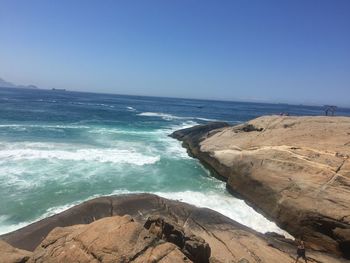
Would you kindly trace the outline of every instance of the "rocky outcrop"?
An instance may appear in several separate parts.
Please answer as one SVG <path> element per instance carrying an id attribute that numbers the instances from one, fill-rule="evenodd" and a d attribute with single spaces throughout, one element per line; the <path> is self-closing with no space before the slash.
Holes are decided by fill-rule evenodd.
<path id="1" fill-rule="evenodd" d="M 30 258 L 29 263 L 60 262 L 124 262 L 187 262 L 191 262 L 180 250 L 176 245 L 165 241 L 133 220 L 129 215 L 121 216 L 107 217 L 86 225 L 76 225 L 68 227 L 59 227 L 50 232 L 49 234 L 35 250 L 32 257 Z M 209 262 L 210 253 L 207 258 L 202 262 Z"/>
<path id="2" fill-rule="evenodd" d="M 27 262 L 32 255 L 32 253 L 31 252 L 15 248 L 5 242 L 0 240 L 0 263 L 22 263 Z"/>
<path id="3" fill-rule="evenodd" d="M 182 262 L 186 256 L 186 262 L 207 262 L 208 256 L 210 263 L 243 262 L 291 262 L 295 260 L 295 243 L 275 234 L 262 235 L 210 209 L 196 207 L 179 201 L 169 200 L 150 194 L 129 195 L 101 197 L 83 203 L 68 210 L 3 236 L 0 237 L 15 247 L 34 251 L 34 255 L 29 262 L 48 262 L 42 259 L 49 256 L 67 262 L 74 258 L 79 258 L 84 262 L 94 262 L 93 258 L 107 262 L 111 255 L 118 257 L 112 262 L 132 262 L 141 259 L 145 262 Z M 346 262 L 340 258 L 308 249 L 307 256 L 315 262 Z M 128 257 L 126 261 L 119 261 L 122 254 Z M 141 254 L 137 252 L 143 245 L 146 249 Z M 157 257 L 154 261 L 148 260 L 148 256 Z M 151 243 L 153 250 L 146 246 Z M 85 257 L 92 261 L 84 261 Z M 74 247 L 74 252 L 70 249 Z M 135 254 L 140 256 L 135 258 Z"/>
<path id="4" fill-rule="evenodd" d="M 201 262 L 205 263 L 209 261 L 211 250 L 208 244 L 201 238 L 194 235 L 187 236 L 184 231 L 182 227 L 177 225 L 176 223 L 170 222 L 163 218 L 158 216 L 149 217 L 144 226 L 145 228 L 150 230 L 150 232 L 154 234 L 158 237 L 168 242 L 175 244 L 188 258 L 194 262 Z"/>
<path id="5" fill-rule="evenodd" d="M 296 237 L 303 237 L 309 246 L 316 250 L 332 252 L 350 259 L 350 117 L 303 117 L 267 116 L 258 118 L 241 125 L 229 127 L 224 123 L 217 123 L 213 126 L 198 126 L 174 132 L 172 136 L 182 141 L 192 155 L 198 158 L 207 166 L 214 170 L 217 175 L 227 181 L 227 188 L 234 194 L 244 199 L 257 210 L 274 221 L 281 227 Z"/>

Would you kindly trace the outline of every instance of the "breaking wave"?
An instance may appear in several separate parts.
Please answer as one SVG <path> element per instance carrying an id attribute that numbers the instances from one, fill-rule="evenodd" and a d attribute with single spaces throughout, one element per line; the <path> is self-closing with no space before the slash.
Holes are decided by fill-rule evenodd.
<path id="1" fill-rule="evenodd" d="M 55 160 L 78 161 L 101 162 L 120 163 L 131 164 L 140 166 L 148 164 L 153 164 L 160 160 L 160 155 L 152 156 L 148 156 L 132 150 L 118 149 L 99 149 L 95 148 L 91 149 L 62 150 L 33 148 L 30 149 L 0 149 L 0 160 L 12 161 L 31 160 L 40 159 Z"/>
<path id="2" fill-rule="evenodd" d="M 170 114 L 153 112 L 143 112 L 138 114 L 136 114 L 140 116 L 153 117 L 158 117 L 168 121 L 175 120 L 196 120 L 209 121 L 207 122 L 214 121 L 219 121 L 215 119 L 204 118 L 198 117 L 182 117 Z"/>
<path id="3" fill-rule="evenodd" d="M 125 107 L 128 109 L 126 110 L 132 111 L 136 111 L 136 109 L 130 106 Z"/>

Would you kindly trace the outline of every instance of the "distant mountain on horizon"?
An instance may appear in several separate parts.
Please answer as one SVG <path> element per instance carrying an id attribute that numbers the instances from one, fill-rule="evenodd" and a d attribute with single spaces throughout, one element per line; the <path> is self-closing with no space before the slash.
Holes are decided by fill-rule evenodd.
<path id="1" fill-rule="evenodd" d="M 38 89 L 38 87 L 34 85 L 17 85 L 11 82 L 5 81 L 4 79 L 0 78 L 0 87 L 3 88 L 19 88 L 34 89 Z"/>

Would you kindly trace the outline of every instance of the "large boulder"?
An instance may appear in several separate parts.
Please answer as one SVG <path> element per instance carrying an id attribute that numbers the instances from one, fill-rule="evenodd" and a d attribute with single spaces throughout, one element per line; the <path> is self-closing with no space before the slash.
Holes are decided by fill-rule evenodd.
<path id="1" fill-rule="evenodd" d="M 54 229 L 33 252 L 33 256 L 29 259 L 28 263 L 63 262 L 88 262 L 86 263 L 101 262 L 105 263 L 124 262 L 184 262 L 182 263 L 191 262 L 179 249 L 176 245 L 164 241 L 146 229 L 140 224 L 134 221 L 131 217 L 126 215 L 122 217 L 118 216 L 111 217 L 107 217 L 86 225 L 76 225 L 68 227 L 59 227 Z"/>
<path id="2" fill-rule="evenodd" d="M 238 262 L 243 259 L 249 262 L 266 262 L 277 263 L 294 261 L 296 255 L 294 242 L 273 234 L 263 235 L 228 218 L 210 209 L 200 208 L 178 201 L 170 200 L 149 194 L 135 194 L 131 195 L 101 197 L 83 203 L 51 217 L 42 220 L 18 230 L 0 237 L 15 247 L 22 248 L 33 251 L 43 241 L 50 231 L 57 227 L 62 227 L 72 226 L 71 230 L 79 231 L 83 224 L 88 224 L 105 217 L 129 215 L 138 223 L 145 226 L 149 232 L 165 242 L 175 246 L 182 253 L 196 262 L 207 262 L 199 255 L 211 255 L 210 263 L 219 262 L 223 263 L 230 262 Z M 341 259 L 324 253 L 308 250 L 307 256 L 317 262 L 346 262 Z M 64 235 L 64 230 L 57 228 L 56 234 Z M 95 237 L 101 239 L 107 235 L 99 231 L 102 237 Z M 43 244 L 49 243 L 51 233 Z M 83 235 L 79 235 L 79 240 L 85 240 Z M 41 250 L 40 246 L 35 253 Z"/>
<path id="3" fill-rule="evenodd" d="M 182 141 L 192 155 L 198 158 L 206 165 L 212 169 L 222 178 L 227 181 L 227 188 L 234 194 L 242 198 L 263 214 L 274 221 L 281 227 L 296 237 L 303 237 L 307 242 L 308 246 L 316 250 L 332 252 L 350 259 L 350 117 L 306 117 L 264 116 L 240 125 L 229 127 L 224 124 L 220 127 L 208 130 L 205 125 L 175 132 L 172 136 Z"/>

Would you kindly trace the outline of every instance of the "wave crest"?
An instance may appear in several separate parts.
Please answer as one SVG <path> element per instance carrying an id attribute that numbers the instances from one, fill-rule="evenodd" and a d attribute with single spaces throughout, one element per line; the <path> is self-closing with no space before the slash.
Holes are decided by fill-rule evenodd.
<path id="1" fill-rule="evenodd" d="M 140 116 L 153 117 L 158 117 L 168 121 L 175 120 L 199 120 L 208 122 L 213 121 L 218 121 L 217 119 L 213 119 L 198 117 L 182 117 L 170 114 L 165 113 L 153 112 L 143 112 L 138 114 L 136 114 Z"/>
<path id="2" fill-rule="evenodd" d="M 10 149 L 0 150 L 0 160 L 10 160 L 15 161 L 26 160 L 45 159 L 50 160 L 54 159 L 70 161 L 81 161 L 100 162 L 104 163 L 108 162 L 113 163 L 118 163 L 131 164 L 140 166 L 148 164 L 152 164 L 160 160 L 160 156 L 148 156 L 135 151 L 130 150 L 110 149 L 98 149 L 95 148 L 91 149 L 81 149 L 68 151 L 68 150 L 39 149 Z"/>
<path id="3" fill-rule="evenodd" d="M 128 111 L 136 111 L 136 109 L 130 106 L 128 106 L 126 107 Z"/>

